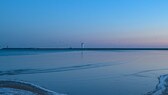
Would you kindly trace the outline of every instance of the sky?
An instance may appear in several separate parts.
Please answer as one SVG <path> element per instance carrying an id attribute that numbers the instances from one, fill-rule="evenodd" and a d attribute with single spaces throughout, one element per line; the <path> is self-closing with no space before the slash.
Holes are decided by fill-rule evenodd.
<path id="1" fill-rule="evenodd" d="M 14 47 L 60 47 L 80 47 L 80 43 L 84 42 L 86 47 L 121 47 L 168 47 L 168 0 L 0 0 L 0 47 L 7 47 L 5 46 Z"/>

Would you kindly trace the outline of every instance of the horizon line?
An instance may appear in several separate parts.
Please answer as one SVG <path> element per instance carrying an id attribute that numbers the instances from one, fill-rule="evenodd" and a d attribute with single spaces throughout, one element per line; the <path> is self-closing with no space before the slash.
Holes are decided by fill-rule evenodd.
<path id="1" fill-rule="evenodd" d="M 154 48 L 156 47 L 152 48 L 133 48 L 129 47 L 131 48 L 1 48 L 0 50 L 168 50 L 168 46 L 167 48 Z"/>

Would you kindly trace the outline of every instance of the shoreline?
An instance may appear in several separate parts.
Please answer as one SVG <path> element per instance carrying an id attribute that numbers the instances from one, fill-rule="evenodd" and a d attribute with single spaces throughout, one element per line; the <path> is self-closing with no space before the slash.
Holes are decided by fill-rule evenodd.
<path id="1" fill-rule="evenodd" d="M 10 92 L 10 89 L 16 89 L 18 91 L 27 91 L 32 93 L 36 95 L 36 94 L 39 95 L 66 95 L 64 94 L 59 94 L 53 91 L 48 90 L 39 86 L 26 82 L 20 81 L 13 81 L 5 80 L 1 80 L 0 83 L 0 89 L 5 89 L 3 88 L 7 89 L 8 87 L 9 91 L 8 92 L 4 92 L 6 93 Z"/>

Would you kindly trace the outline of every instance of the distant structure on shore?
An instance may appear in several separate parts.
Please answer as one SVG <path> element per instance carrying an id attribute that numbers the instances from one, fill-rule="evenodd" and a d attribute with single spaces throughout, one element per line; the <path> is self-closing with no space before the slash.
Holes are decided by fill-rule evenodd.
<path id="1" fill-rule="evenodd" d="M 84 48 L 84 43 L 82 41 L 81 46 L 81 48 Z"/>

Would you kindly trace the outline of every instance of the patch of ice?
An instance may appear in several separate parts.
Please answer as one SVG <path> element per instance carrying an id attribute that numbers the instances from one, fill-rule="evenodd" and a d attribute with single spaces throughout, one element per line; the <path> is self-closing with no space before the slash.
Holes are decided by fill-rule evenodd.
<path id="1" fill-rule="evenodd" d="M 17 89 L 11 88 L 0 88 L 0 95 L 37 95 L 29 91 Z"/>
<path id="2" fill-rule="evenodd" d="M 33 84 L 31 83 L 20 81 L 0 81 L 0 95 L 66 95 L 64 94 L 60 94 L 53 91 L 51 91 L 47 89 L 41 87 Z"/>
<path id="3" fill-rule="evenodd" d="M 163 75 L 159 77 L 159 83 L 157 85 L 155 90 L 148 93 L 145 95 L 168 95 L 168 73 L 167 75 Z"/>

